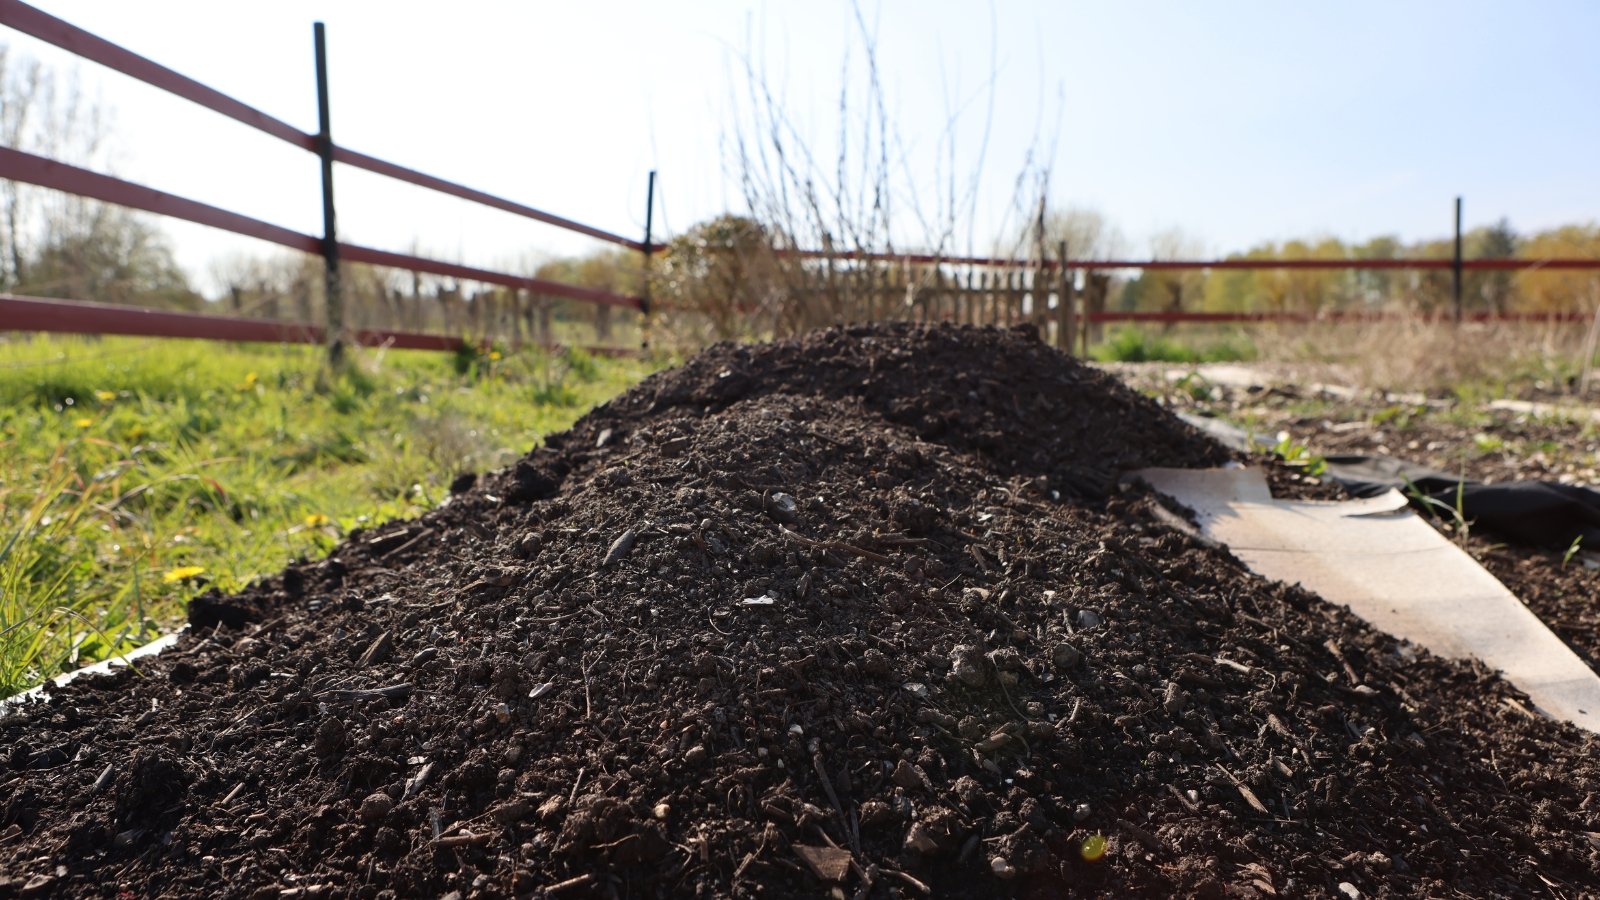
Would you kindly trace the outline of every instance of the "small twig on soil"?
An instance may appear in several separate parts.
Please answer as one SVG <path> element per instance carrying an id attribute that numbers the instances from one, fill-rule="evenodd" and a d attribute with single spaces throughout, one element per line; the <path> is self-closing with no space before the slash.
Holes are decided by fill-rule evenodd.
<path id="1" fill-rule="evenodd" d="M 114 768 L 113 764 L 108 763 L 97 777 L 90 790 L 91 794 L 97 793 L 105 787 L 110 782 L 112 773 Z"/>
<path id="2" fill-rule="evenodd" d="M 552 894 L 588 884 L 595 877 L 593 873 L 585 873 L 548 886 L 544 889 L 546 894 Z"/>
<path id="3" fill-rule="evenodd" d="M 1235 669 L 1243 674 L 1249 674 L 1253 669 L 1249 666 L 1236 661 L 1220 657 L 1215 657 L 1215 663 Z"/>
<path id="4" fill-rule="evenodd" d="M 228 808 L 233 802 L 243 791 L 245 786 L 244 782 L 238 782 L 224 798 L 221 803 L 222 808 Z"/>
<path id="5" fill-rule="evenodd" d="M 980 546 L 976 543 L 968 545 L 969 554 L 973 557 L 982 571 L 986 574 L 991 574 L 991 569 Z"/>
<path id="6" fill-rule="evenodd" d="M 374 554 L 376 559 L 385 560 L 405 553 L 433 535 L 432 530 L 425 529 L 414 537 L 393 549 Z"/>
<path id="7" fill-rule="evenodd" d="M 1153 852 L 1165 853 L 1168 849 L 1165 843 L 1154 834 L 1124 819 L 1118 819 L 1116 823 L 1119 829 Z"/>
<path id="8" fill-rule="evenodd" d="M 902 547 L 906 546 L 919 547 L 927 546 L 930 542 L 928 538 L 912 537 L 897 533 L 875 536 L 874 541 L 881 546 L 894 547 Z"/>
<path id="9" fill-rule="evenodd" d="M 586 772 L 586 767 L 580 767 L 579 771 L 574 782 L 567 804 L 569 808 L 574 805 L 583 778 Z"/>
<path id="10" fill-rule="evenodd" d="M 482 844 L 493 840 L 494 832 L 469 833 L 460 834 L 437 838 L 433 843 L 437 847 L 452 848 Z"/>
<path id="11" fill-rule="evenodd" d="M 1197 813 L 1200 811 L 1198 806 L 1192 802 L 1174 785 L 1168 784 L 1167 788 L 1180 803 L 1192 813 Z"/>
<path id="12" fill-rule="evenodd" d="M 847 553 L 863 558 L 886 564 L 892 564 L 892 559 L 884 555 L 860 548 L 850 544 L 839 541 L 818 541 L 801 535 L 785 527 L 780 527 L 780 532 L 804 545 L 818 549 Z"/>
<path id="13" fill-rule="evenodd" d="M 552 617 L 528 619 L 524 621 L 535 624 L 549 624 L 563 621 L 574 617 L 581 614 L 589 609 L 589 607 L 585 607 L 578 610 L 568 613 Z"/>
<path id="14" fill-rule="evenodd" d="M 853 900 L 865 900 L 870 894 L 875 882 L 876 866 L 870 866 L 863 868 L 853 858 L 851 864 L 862 880 L 855 895 Z"/>
<path id="15" fill-rule="evenodd" d="M 381 688 L 369 689 L 337 689 L 326 692 L 321 696 L 343 701 L 358 701 L 372 699 L 403 699 L 409 696 L 412 690 L 412 685 L 408 683 L 401 683 Z"/>
<path id="16" fill-rule="evenodd" d="M 260 623 L 253 626 L 248 636 L 252 637 L 256 637 L 283 622 L 288 616 L 280 616 L 264 623 Z"/>
<path id="17" fill-rule="evenodd" d="M 1235 786 L 1241 795 L 1251 807 L 1263 815 L 1271 816 L 1270 812 L 1252 790 L 1230 772 L 1219 764 L 1214 766 L 1227 777 Z"/>
<path id="18" fill-rule="evenodd" d="M 883 868 L 880 870 L 887 874 L 900 879 L 918 891 L 926 895 L 932 895 L 931 888 L 926 884 L 906 873 L 892 868 Z"/>
<path id="19" fill-rule="evenodd" d="M 1003 679 L 997 679 L 996 682 L 999 686 L 1002 694 L 1008 705 L 1019 718 L 1025 721 L 1029 720 L 1029 717 L 1019 709 L 1010 696 Z"/>
<path id="20" fill-rule="evenodd" d="M 837 795 L 830 776 L 825 767 L 819 741 L 814 738 L 811 743 L 812 756 L 814 768 L 831 803 L 839 816 L 842 827 L 848 825 L 848 820 Z M 851 850 L 859 856 L 861 852 L 858 841 L 851 835 Z"/>
<path id="21" fill-rule="evenodd" d="M 1337 641 L 1331 638 L 1324 642 L 1324 646 L 1342 666 L 1344 671 L 1349 678 L 1353 686 L 1359 686 L 1362 682 L 1354 669 L 1343 653 L 1341 648 Z"/>
<path id="22" fill-rule="evenodd" d="M 592 719 L 592 706 L 590 672 L 593 666 L 603 659 L 606 651 L 602 651 L 593 662 L 588 662 L 586 653 L 581 669 L 584 680 L 585 700 L 585 719 Z"/>

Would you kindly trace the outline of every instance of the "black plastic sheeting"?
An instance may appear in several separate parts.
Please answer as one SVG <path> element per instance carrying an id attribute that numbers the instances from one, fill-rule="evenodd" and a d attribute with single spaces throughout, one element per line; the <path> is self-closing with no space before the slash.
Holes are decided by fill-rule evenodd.
<path id="1" fill-rule="evenodd" d="M 1600 550 L 1600 492 L 1584 486 L 1545 481 L 1518 481 L 1488 484 L 1468 480 L 1402 460 L 1380 456 L 1343 455 L 1325 457 L 1328 475 L 1356 496 L 1372 496 L 1393 488 L 1405 494 L 1413 506 L 1433 516 L 1458 517 L 1505 540 L 1556 550 Z"/>

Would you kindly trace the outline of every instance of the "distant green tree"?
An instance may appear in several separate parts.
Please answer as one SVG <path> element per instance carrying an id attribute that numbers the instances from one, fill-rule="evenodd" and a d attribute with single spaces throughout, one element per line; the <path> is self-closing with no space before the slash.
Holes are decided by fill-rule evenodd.
<path id="1" fill-rule="evenodd" d="M 783 302 L 795 299 L 774 250 L 770 232 L 753 218 L 727 214 L 697 224 L 668 243 L 666 251 L 656 262 L 652 278 L 652 293 L 664 318 L 718 341 L 759 334 L 761 322 L 782 332 L 801 329 L 809 323 L 800 302 Z"/>
<path id="2" fill-rule="evenodd" d="M 1512 303 L 1514 286 L 1513 273 L 1509 271 L 1472 271 L 1464 274 L 1463 291 L 1466 303 L 1495 313 L 1507 311 Z M 1519 244 L 1519 237 L 1507 218 L 1503 217 L 1491 226 L 1474 230 L 1466 236 L 1464 254 L 1468 259 L 1509 259 L 1515 257 Z"/>
<path id="3" fill-rule="evenodd" d="M 16 285 L 19 292 L 61 297 L 67 299 L 197 310 L 203 298 L 192 290 L 183 271 L 176 264 L 168 240 L 151 222 L 125 209 L 102 204 L 84 204 L 79 215 L 62 221 L 60 230 L 52 229 L 24 269 L 25 278 Z"/>

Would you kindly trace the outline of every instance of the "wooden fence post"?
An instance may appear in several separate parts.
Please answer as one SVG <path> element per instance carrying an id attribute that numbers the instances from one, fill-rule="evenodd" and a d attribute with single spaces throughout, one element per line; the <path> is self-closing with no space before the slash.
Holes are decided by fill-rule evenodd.
<path id="1" fill-rule="evenodd" d="M 1068 266 L 1068 242 L 1062 239 L 1058 246 L 1058 255 L 1060 284 L 1058 304 L 1061 310 L 1060 317 L 1063 339 L 1061 345 L 1064 352 L 1070 356 L 1074 354 L 1074 346 L 1078 327 L 1073 276 Z"/>

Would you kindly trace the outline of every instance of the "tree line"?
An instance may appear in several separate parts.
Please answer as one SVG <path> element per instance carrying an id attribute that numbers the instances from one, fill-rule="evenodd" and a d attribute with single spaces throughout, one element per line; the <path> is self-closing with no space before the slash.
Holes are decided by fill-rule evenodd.
<path id="1" fill-rule="evenodd" d="M 1322 312 L 1394 310 L 1430 314 L 1453 308 L 1453 275 L 1448 270 L 1369 269 L 1361 270 L 1281 269 L 1227 270 L 1149 270 L 1120 283 L 1115 290 L 1115 308 L 1130 310 L 1170 310 L 1290 312 L 1315 315 Z M 1600 304 L 1600 271 L 1543 271 L 1536 269 L 1517 271 L 1468 271 L 1463 274 L 1463 305 L 1466 310 L 1492 313 L 1590 310 Z M 1464 259 L 1523 259 L 1586 258 L 1600 260 L 1600 227 L 1593 223 L 1570 225 L 1520 235 L 1506 219 L 1463 233 Z M 1453 237 L 1408 242 L 1386 235 L 1355 244 L 1326 237 L 1263 243 L 1222 258 L 1248 260 L 1330 260 L 1451 259 L 1453 254 Z"/>

